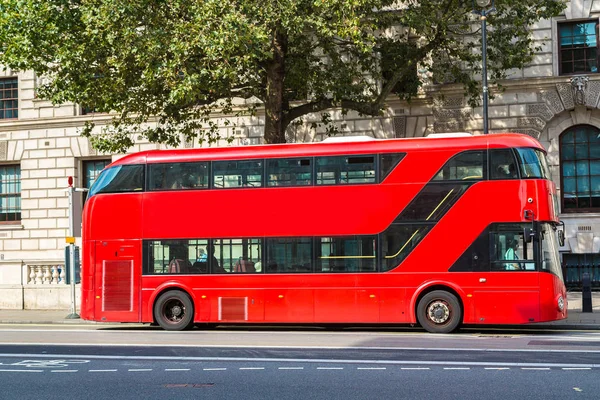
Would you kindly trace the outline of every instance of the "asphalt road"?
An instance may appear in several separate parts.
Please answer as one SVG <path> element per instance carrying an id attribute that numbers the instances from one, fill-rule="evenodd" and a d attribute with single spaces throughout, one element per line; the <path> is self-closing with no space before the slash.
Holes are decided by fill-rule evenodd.
<path id="1" fill-rule="evenodd" d="M 424 333 L 377 331 L 350 331 L 318 332 L 303 330 L 223 330 L 174 333 L 142 328 L 138 329 L 40 326 L 0 326 L 0 399 L 203 399 L 522 399 L 600 399 L 600 332 L 558 332 L 538 334 L 500 331 L 452 335 L 433 335 Z"/>

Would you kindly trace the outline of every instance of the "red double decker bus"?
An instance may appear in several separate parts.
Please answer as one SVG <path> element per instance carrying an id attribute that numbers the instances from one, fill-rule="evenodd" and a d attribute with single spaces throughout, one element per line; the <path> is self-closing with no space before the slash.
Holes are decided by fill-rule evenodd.
<path id="1" fill-rule="evenodd" d="M 167 330 L 184 330 L 200 324 L 281 323 L 329 324 L 419 324 L 429 332 L 451 332 L 462 324 L 521 324 L 566 319 L 566 298 L 558 251 L 556 188 L 549 176 L 544 148 L 533 138 L 518 134 L 496 134 L 483 136 L 372 140 L 174 150 L 156 150 L 127 155 L 106 167 L 90 190 L 83 215 L 82 318 L 97 321 L 158 323 Z"/>

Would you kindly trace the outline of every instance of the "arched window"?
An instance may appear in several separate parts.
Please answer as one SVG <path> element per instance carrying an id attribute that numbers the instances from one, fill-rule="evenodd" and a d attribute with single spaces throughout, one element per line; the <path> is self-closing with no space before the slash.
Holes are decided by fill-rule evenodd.
<path id="1" fill-rule="evenodd" d="M 560 137 L 560 150 L 562 186 L 562 212 L 593 211 L 600 211 L 600 129 L 587 125 L 577 125 L 566 130 Z"/>

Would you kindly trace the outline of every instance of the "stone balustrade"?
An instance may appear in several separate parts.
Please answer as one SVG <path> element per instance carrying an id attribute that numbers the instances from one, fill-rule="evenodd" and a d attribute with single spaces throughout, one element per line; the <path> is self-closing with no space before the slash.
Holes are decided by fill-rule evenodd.
<path id="1" fill-rule="evenodd" d="M 44 264 L 40 265 L 27 265 L 27 278 L 28 276 L 27 284 L 32 285 L 66 285 L 66 273 L 64 265 L 60 264 Z"/>

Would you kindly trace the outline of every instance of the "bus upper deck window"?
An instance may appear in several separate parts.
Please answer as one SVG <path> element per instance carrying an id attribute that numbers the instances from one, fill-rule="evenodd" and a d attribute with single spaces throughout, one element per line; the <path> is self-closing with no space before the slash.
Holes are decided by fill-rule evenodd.
<path id="1" fill-rule="evenodd" d="M 479 180 L 483 179 L 484 169 L 484 158 L 483 151 L 466 151 L 453 156 L 442 168 L 436 175 L 434 178 L 435 181 L 446 180 Z"/>
<path id="2" fill-rule="evenodd" d="M 495 180 L 498 179 L 518 179 L 517 164 L 511 149 L 493 149 L 489 151 L 490 159 L 490 178 Z"/>
<path id="3" fill-rule="evenodd" d="M 526 179 L 527 178 L 550 179 L 550 172 L 544 152 L 538 149 L 523 148 L 516 149 L 519 161 L 519 165 L 522 178 Z"/>
<path id="4" fill-rule="evenodd" d="M 106 193 L 129 192 L 142 191 L 144 186 L 144 165 L 118 165 L 103 171 L 95 182 L 90 190 L 88 198 L 100 193 Z"/>
<path id="5" fill-rule="evenodd" d="M 187 189 L 199 189 L 208 188 L 208 162 L 182 162 L 180 163 L 150 164 L 148 168 L 149 179 L 148 190 L 152 191 L 156 190 Z"/>

